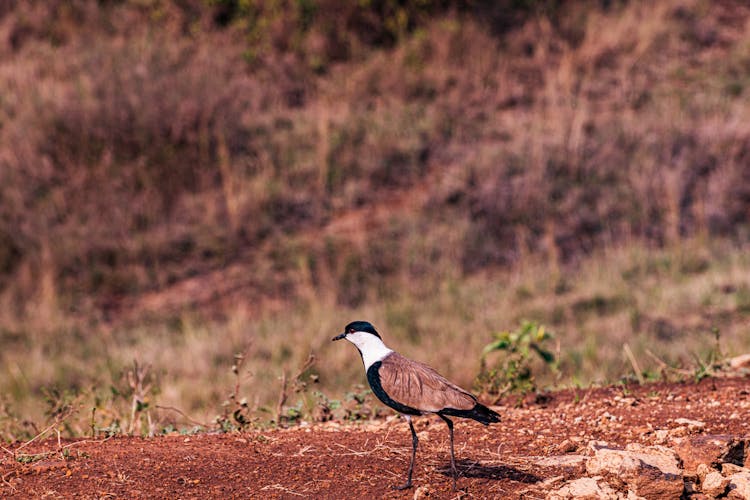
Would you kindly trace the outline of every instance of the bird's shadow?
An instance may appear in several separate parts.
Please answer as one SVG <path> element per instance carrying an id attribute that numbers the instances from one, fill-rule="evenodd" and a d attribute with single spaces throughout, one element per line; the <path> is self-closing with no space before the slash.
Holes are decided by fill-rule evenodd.
<path id="1" fill-rule="evenodd" d="M 537 483 L 543 479 L 535 475 L 509 466 L 501 465 L 497 466 L 493 465 L 484 465 L 479 462 L 468 460 L 456 460 L 456 467 L 459 478 L 460 477 L 480 478 L 494 480 L 503 480 L 503 479 L 530 484 Z M 449 463 L 437 470 L 442 474 L 448 476 L 452 476 L 450 464 Z"/>

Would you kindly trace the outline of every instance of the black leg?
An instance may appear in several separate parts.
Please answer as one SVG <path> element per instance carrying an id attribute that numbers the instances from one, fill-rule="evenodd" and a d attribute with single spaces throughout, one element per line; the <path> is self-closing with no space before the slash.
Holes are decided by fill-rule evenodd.
<path id="1" fill-rule="evenodd" d="M 450 449 L 451 467 L 452 475 L 453 491 L 456 491 L 456 487 L 457 471 L 455 463 L 454 448 L 454 443 L 453 422 L 442 414 L 438 414 L 446 423 L 448 427 L 449 431 L 450 441 Z"/>
<path id="2" fill-rule="evenodd" d="M 412 485 L 412 476 L 415 459 L 418 443 L 418 438 L 413 425 L 412 421 L 411 416 L 405 414 L 405 417 L 408 421 L 412 436 L 412 452 L 411 459 L 408 471 L 408 475 L 407 482 L 400 486 L 394 489 L 400 490 L 409 489 Z"/>

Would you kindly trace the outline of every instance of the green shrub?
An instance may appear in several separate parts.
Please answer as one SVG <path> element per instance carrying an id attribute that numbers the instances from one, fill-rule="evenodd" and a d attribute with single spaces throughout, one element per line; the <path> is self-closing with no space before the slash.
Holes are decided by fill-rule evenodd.
<path id="1" fill-rule="evenodd" d="M 507 393 L 517 393 L 524 394 L 536 390 L 536 385 L 533 370 L 533 362 L 535 358 L 540 359 L 549 370 L 557 371 L 557 360 L 555 354 L 546 347 L 554 336 L 543 326 L 533 322 L 524 321 L 519 328 L 514 331 L 504 331 L 495 334 L 495 340 L 487 345 L 482 352 L 481 365 L 481 371 L 477 381 L 478 388 L 484 393 L 493 396 L 497 399 Z M 491 368 L 487 369 L 487 356 L 498 351 L 502 351 L 503 355 Z"/>

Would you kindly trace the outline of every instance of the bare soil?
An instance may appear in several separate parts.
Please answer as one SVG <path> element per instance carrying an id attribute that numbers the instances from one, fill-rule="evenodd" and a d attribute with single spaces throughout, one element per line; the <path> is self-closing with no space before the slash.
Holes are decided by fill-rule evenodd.
<path id="1" fill-rule="evenodd" d="M 0 496 L 15 498 L 41 497 L 60 498 L 300 498 L 425 498 L 539 498 L 565 480 L 584 475 L 581 463 L 565 464 L 565 458 L 583 450 L 592 439 L 622 446 L 634 442 L 654 445 L 656 430 L 677 428 L 681 417 L 705 423 L 699 432 L 743 437 L 750 436 L 750 378 L 705 379 L 699 383 L 656 384 L 562 391 L 495 408 L 503 415 L 503 422 L 486 428 L 472 421 L 456 421 L 456 452 L 460 475 L 457 492 L 451 491 L 447 430 L 443 422 L 433 416 L 416 419 L 420 442 L 412 490 L 395 491 L 391 488 L 403 482 L 410 457 L 410 438 L 407 424 L 398 417 L 361 424 L 328 423 L 290 428 L 224 434 L 172 435 L 154 438 L 119 437 L 102 440 L 62 441 L 65 453 L 58 452 L 57 439 L 23 447 L 24 454 L 53 452 L 30 464 L 19 463 L 8 451 L 18 450 L 21 443 L 10 446 L 0 459 Z"/>

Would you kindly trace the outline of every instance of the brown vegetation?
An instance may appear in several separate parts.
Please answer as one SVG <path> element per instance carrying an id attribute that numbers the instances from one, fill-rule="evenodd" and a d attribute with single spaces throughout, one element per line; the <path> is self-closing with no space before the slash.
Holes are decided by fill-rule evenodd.
<path id="1" fill-rule="evenodd" d="M 402 346 L 445 344 L 424 354 L 467 383 L 477 374 L 479 350 L 494 329 L 512 329 L 523 316 L 551 324 L 564 340 L 568 373 L 585 382 L 622 374 L 621 345 L 630 340 L 639 354 L 689 335 L 702 339 L 694 344 L 679 343 L 670 360 L 689 358 L 688 348 L 705 349 L 707 332 L 718 324 L 733 350 L 749 348 L 741 322 L 750 310 L 746 249 L 750 208 L 750 89 L 750 9 L 742 2 L 528 2 L 525 7 L 487 2 L 387 2 L 338 8 L 339 2 L 258 2 L 258 10 L 247 10 L 244 1 L 6 2 L 0 5 L 0 336 L 3 346 L 0 390 L 15 402 L 38 397 L 50 386 L 108 393 L 107 386 L 127 388 L 125 372 L 135 357 L 153 364 L 163 400 L 192 412 L 222 401 L 226 389 L 221 384 L 194 391 L 196 380 L 220 380 L 230 386 L 232 356 L 254 339 L 248 352 L 258 408 L 276 398 L 280 366 L 297 367 L 349 318 L 367 316 Z M 345 354 L 334 353 L 317 369 L 327 387 L 350 385 L 356 366 Z M 676 283 L 666 293 L 660 279 Z"/>

